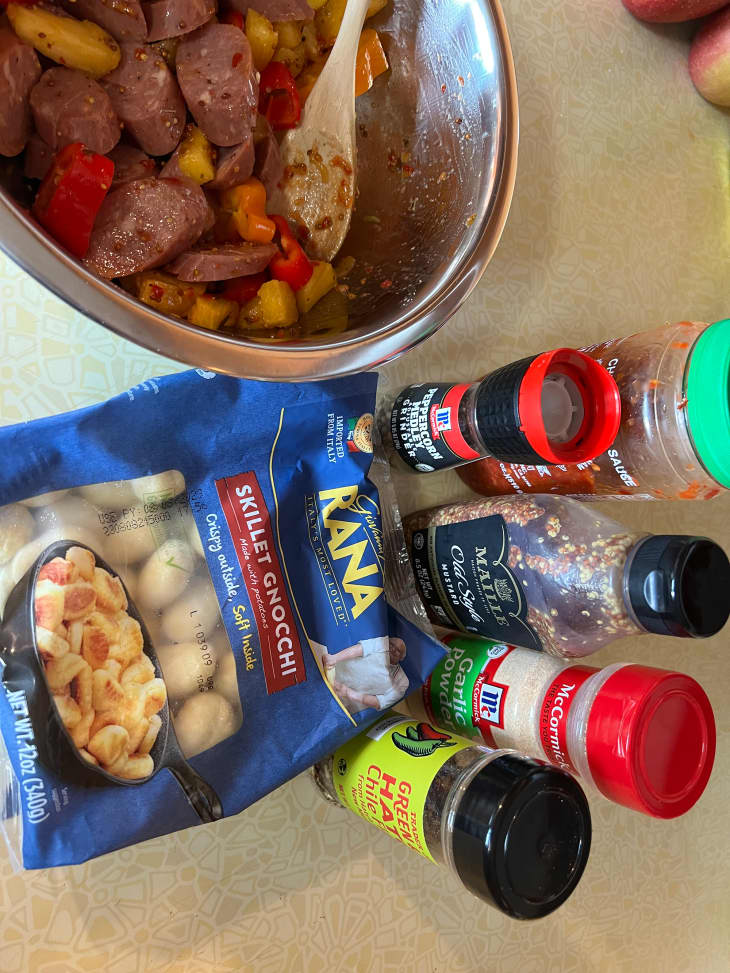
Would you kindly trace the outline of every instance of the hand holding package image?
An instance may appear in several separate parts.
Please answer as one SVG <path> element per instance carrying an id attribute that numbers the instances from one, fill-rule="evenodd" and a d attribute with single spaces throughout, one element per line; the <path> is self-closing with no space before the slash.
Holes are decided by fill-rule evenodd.
<path id="1" fill-rule="evenodd" d="M 424 680 L 443 653 L 438 643 L 415 627 L 415 598 L 398 583 L 405 554 L 385 462 L 373 453 L 371 436 L 377 378 L 369 374 L 316 385 L 270 385 L 192 371 L 150 381 L 98 406 L 0 430 L 6 475 L 0 487 L 0 725 L 5 751 L 0 756 L 3 827 L 16 863 L 28 868 L 75 863 L 129 844 L 239 812 L 340 745 Z"/>

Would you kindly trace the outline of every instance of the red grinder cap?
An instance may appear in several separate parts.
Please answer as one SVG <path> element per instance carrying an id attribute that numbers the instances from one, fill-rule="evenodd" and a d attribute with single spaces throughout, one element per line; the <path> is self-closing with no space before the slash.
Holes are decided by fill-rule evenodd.
<path id="1" fill-rule="evenodd" d="M 712 707 L 703 689 L 694 679 L 681 673 L 636 665 L 625 665 L 610 676 L 599 691 L 589 714 L 586 738 L 587 759 L 595 784 L 602 793 L 614 802 L 658 818 L 675 818 L 687 812 L 701 796 L 710 777 L 715 754 L 716 732 Z"/>
<path id="2" fill-rule="evenodd" d="M 534 464 L 564 464 L 590 461 L 609 448 L 617 435 L 621 415 L 620 394 L 614 379 L 602 366 L 582 352 L 567 347 L 513 363 L 493 372 L 482 381 L 477 398 L 476 415 L 480 435 L 489 452 L 500 461 Z"/>

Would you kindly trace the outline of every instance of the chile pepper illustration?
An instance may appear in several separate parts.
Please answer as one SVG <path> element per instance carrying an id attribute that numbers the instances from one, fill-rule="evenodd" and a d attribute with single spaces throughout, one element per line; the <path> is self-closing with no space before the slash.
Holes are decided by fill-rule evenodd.
<path id="1" fill-rule="evenodd" d="M 414 757 L 429 756 L 441 747 L 451 747 L 456 745 L 449 735 L 440 733 L 426 723 L 421 723 L 416 727 L 408 725 L 405 735 L 397 731 L 392 733 L 391 737 L 396 747 Z"/>
<path id="2" fill-rule="evenodd" d="M 441 732 L 424 722 L 420 722 L 417 727 L 418 739 L 436 740 L 447 741 L 451 739 L 450 735 Z"/>

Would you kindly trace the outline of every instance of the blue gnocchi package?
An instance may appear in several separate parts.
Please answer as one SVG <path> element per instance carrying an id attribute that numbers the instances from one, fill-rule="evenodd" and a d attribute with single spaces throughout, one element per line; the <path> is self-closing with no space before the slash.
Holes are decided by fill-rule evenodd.
<path id="1" fill-rule="evenodd" d="M 76 863 L 136 842 L 239 812 L 331 751 L 425 680 L 442 654 L 441 645 L 413 623 L 421 625 L 386 464 L 372 442 L 377 376 L 363 375 L 318 384 L 280 385 L 242 381 L 198 370 L 152 380 L 97 406 L 0 430 L 4 475 L 0 488 L 0 731 L 0 802 L 3 828 L 15 865 L 30 868 Z"/>

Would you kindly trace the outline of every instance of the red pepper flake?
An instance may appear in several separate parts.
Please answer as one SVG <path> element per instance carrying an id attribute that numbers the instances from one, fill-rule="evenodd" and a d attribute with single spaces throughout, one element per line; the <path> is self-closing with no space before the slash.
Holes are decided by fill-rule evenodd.
<path id="1" fill-rule="evenodd" d="M 402 173 L 404 177 L 408 178 L 413 174 L 415 170 L 413 166 L 409 165 L 402 165 Z"/>
<path id="2" fill-rule="evenodd" d="M 689 342 L 684 342 L 677 341 L 672 343 L 671 347 L 676 349 L 681 350 L 685 349 L 689 347 Z"/>
<path id="3" fill-rule="evenodd" d="M 162 286 L 156 284 L 152 284 L 150 288 L 150 298 L 154 301 L 159 302 L 163 299 L 164 295 L 164 290 Z"/>
<path id="4" fill-rule="evenodd" d="M 464 79 L 461 75 L 457 77 L 457 80 L 461 86 L 464 86 Z"/>
<path id="5" fill-rule="evenodd" d="M 688 404 L 688 400 L 686 396 L 678 402 L 677 406 L 677 410 L 680 411 L 685 410 Z"/>
<path id="6" fill-rule="evenodd" d="M 332 225 L 332 220 L 330 216 L 325 216 L 315 225 L 315 229 L 320 230 L 324 230 L 330 228 Z"/>
<path id="7" fill-rule="evenodd" d="M 387 279 L 382 281 L 380 285 L 381 289 L 387 289 L 391 287 L 393 283 L 391 279 Z"/>
<path id="8" fill-rule="evenodd" d="M 352 175 L 352 168 L 344 158 L 339 155 L 336 156 L 331 159 L 331 165 L 337 167 L 341 169 L 348 175 Z"/>
<path id="9" fill-rule="evenodd" d="M 238 52 L 233 55 L 232 62 L 232 68 L 236 68 L 242 60 L 243 56 L 242 52 Z"/>
<path id="10" fill-rule="evenodd" d="M 444 93 L 447 91 L 447 87 L 445 83 L 444 82 L 441 86 L 441 92 Z"/>
<path id="11" fill-rule="evenodd" d="M 659 387 L 660 386 L 660 382 L 659 381 L 655 379 L 651 379 L 648 384 L 649 389 L 655 389 Z"/>

